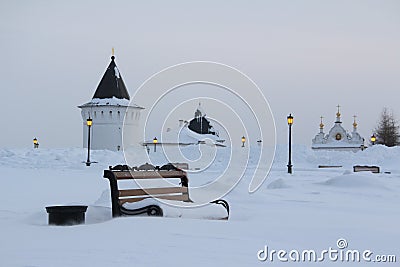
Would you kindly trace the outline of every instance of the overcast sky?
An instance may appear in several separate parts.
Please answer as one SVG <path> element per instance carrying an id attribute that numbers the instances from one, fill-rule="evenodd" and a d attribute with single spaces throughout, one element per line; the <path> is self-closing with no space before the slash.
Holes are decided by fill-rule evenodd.
<path id="1" fill-rule="evenodd" d="M 110 1 L 0 1 L 0 47 L 2 62 L 0 66 L 1 108 L 1 132 L 0 147 L 30 147 L 35 136 L 44 147 L 80 147 L 82 143 L 82 122 L 78 106 L 90 100 L 110 60 L 111 48 L 115 47 L 117 64 L 131 95 L 151 75 L 174 64 L 197 60 L 215 61 L 232 66 L 249 76 L 262 90 L 269 102 L 276 122 L 278 143 L 286 143 L 287 135 L 286 115 L 294 114 L 294 143 L 311 144 L 311 140 L 318 131 L 319 117 L 325 116 L 326 133 L 333 124 L 337 105 L 342 105 L 343 126 L 351 131 L 352 116 L 357 114 L 360 134 L 368 139 L 383 107 L 388 107 L 400 119 L 399 95 L 400 80 L 400 1 L 347 1 L 208 1 Z M 212 115 L 213 109 L 207 109 L 207 115 Z"/>

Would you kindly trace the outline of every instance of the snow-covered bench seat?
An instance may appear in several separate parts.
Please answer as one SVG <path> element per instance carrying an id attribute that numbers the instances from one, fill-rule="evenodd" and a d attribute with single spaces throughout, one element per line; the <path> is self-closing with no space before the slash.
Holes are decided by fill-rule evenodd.
<path id="1" fill-rule="evenodd" d="M 151 165 L 147 163 L 138 167 L 130 167 L 126 165 L 119 165 L 112 167 L 104 171 L 104 178 L 108 179 L 110 184 L 112 207 L 112 213 L 113 217 L 132 215 L 165 216 L 172 217 L 206 218 L 213 219 L 228 219 L 229 215 L 229 204 L 224 200 L 215 200 L 210 203 L 217 204 L 212 207 L 204 207 L 191 209 L 175 207 L 173 202 L 180 201 L 186 202 L 184 206 L 190 208 L 192 201 L 189 196 L 189 181 L 185 171 L 176 167 L 176 165 L 169 163 L 161 167 Z M 197 206 L 194 202 L 192 206 Z"/>

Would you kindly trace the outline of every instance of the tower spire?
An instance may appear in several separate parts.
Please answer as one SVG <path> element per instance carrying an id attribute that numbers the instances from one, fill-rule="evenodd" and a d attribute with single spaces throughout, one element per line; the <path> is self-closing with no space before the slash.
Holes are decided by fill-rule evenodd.
<path id="1" fill-rule="evenodd" d="M 115 58 L 115 54 L 114 47 L 112 47 L 112 54 L 111 59 L 113 62 Z"/>
<path id="2" fill-rule="evenodd" d="M 325 117 L 321 116 L 320 119 L 321 119 L 320 124 L 320 133 L 323 133 L 324 124 L 323 123 L 323 118 Z"/>
<path id="3" fill-rule="evenodd" d="M 336 119 L 336 123 L 341 123 L 340 118 L 341 115 L 340 110 L 340 105 L 338 105 L 337 108 Z"/>
<path id="4" fill-rule="evenodd" d="M 353 127 L 353 129 L 354 133 L 357 129 L 357 125 L 358 125 L 356 121 L 356 117 L 358 116 L 354 115 L 353 118 L 354 118 Z"/>

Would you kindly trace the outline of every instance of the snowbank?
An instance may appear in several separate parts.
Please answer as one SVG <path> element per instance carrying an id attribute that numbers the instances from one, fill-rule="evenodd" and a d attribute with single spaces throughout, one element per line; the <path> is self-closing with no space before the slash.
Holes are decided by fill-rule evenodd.
<path id="1" fill-rule="evenodd" d="M 108 180 L 103 178 L 103 170 L 109 166 L 124 163 L 123 152 L 92 151 L 91 158 L 99 162 L 89 167 L 85 167 L 86 150 L 78 148 L 60 149 L 0 149 L 1 186 L 0 191 L 0 223 L 2 248 L 0 254 L 1 266 L 178 266 L 182 265 L 197 266 L 253 266 L 261 263 L 257 260 L 257 252 L 266 245 L 271 249 L 310 249 L 321 250 L 336 246 L 336 239 L 346 238 L 350 249 L 368 249 L 377 254 L 394 254 L 400 257 L 398 242 L 400 238 L 398 205 L 400 198 L 400 168 L 398 164 L 400 149 L 375 146 L 359 152 L 334 152 L 312 151 L 308 146 L 293 146 L 293 175 L 287 174 L 287 146 L 277 146 L 276 156 L 267 180 L 256 193 L 248 194 L 248 186 L 256 165 L 260 148 L 252 148 L 244 177 L 224 198 L 231 204 L 231 215 L 229 221 L 202 220 L 203 215 L 213 213 L 206 205 L 200 213 L 198 209 L 168 210 L 167 214 L 177 218 L 127 217 L 112 219 Z M 227 148 L 219 149 L 211 164 L 201 172 L 196 171 L 196 167 L 204 165 L 209 159 L 203 160 L 200 155 L 212 156 L 214 152 L 205 149 L 199 154 L 197 146 L 189 146 L 184 153 L 198 153 L 200 159 L 190 162 L 189 183 L 200 185 L 212 182 L 215 176 L 225 168 L 232 153 L 244 153 L 244 149 L 234 148 L 232 152 Z M 86 216 L 86 224 L 68 227 L 47 226 L 46 206 L 80 204 L 89 206 Z M 391 174 L 352 173 L 352 168 L 355 164 L 379 166 Z M 158 165 L 166 162 L 161 150 L 151 156 Z M 235 173 L 241 173 L 246 166 L 239 164 L 231 167 Z M 341 168 L 319 169 L 317 165 L 341 165 Z M 324 262 L 322 266 L 338 266 L 338 262 Z M 346 262 L 345 266 L 364 266 L 360 263 Z M 288 263 L 272 262 L 271 266 L 286 266 Z M 258 168 L 267 168 L 266 164 L 261 163 Z M 144 163 L 144 159 L 136 165 Z"/>

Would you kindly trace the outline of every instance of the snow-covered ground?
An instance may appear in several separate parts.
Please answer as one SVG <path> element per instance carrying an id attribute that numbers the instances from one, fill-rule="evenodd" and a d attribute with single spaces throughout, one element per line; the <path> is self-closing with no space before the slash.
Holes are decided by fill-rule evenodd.
<path id="1" fill-rule="evenodd" d="M 1 186 L 0 191 L 0 223 L 1 235 L 0 266 L 163 266 L 282 266 L 290 264 L 302 266 L 398 266 L 400 259 L 400 211 L 400 148 L 390 148 L 375 146 L 361 152 L 316 152 L 304 146 L 294 146 L 293 151 L 294 174 L 287 174 L 287 146 L 278 146 L 274 163 L 266 181 L 256 193 L 248 194 L 249 177 L 244 177 L 240 182 L 225 198 L 231 205 L 231 216 L 229 221 L 171 218 L 135 217 L 111 218 L 108 181 L 103 178 L 103 170 L 109 166 L 124 163 L 123 153 L 104 151 L 92 151 L 92 158 L 99 162 L 87 168 L 82 162 L 86 159 L 86 149 L 0 149 Z M 273 260 L 259 261 L 257 254 L 262 258 L 266 254 L 258 252 L 266 247 L 271 251 L 315 250 L 318 254 L 330 248 L 344 252 L 348 250 L 372 251 L 371 259 L 378 255 L 396 255 L 397 263 L 351 262 L 329 260 L 328 253 L 322 262 L 293 262 L 288 255 L 284 256 L 289 262 L 280 262 L 275 253 Z M 46 205 L 84 204 L 89 206 L 86 216 L 86 224 L 68 227 L 47 225 Z M 190 174 L 196 183 L 227 165 L 217 157 L 214 164 L 203 172 Z M 382 174 L 352 173 L 352 165 L 380 165 Z M 249 169 L 255 168 L 258 148 L 250 149 Z M 338 249 L 337 239 L 346 239 L 348 248 Z M 341 165 L 341 168 L 319 169 L 317 165 Z M 228 152 L 222 152 L 222 159 L 229 158 Z M 244 166 L 236 165 L 236 170 L 239 174 Z M 261 164 L 258 168 L 268 168 L 268 164 Z M 229 151 L 229 148 L 218 148 L 222 151 Z M 234 153 L 245 151 L 236 149 Z"/>

